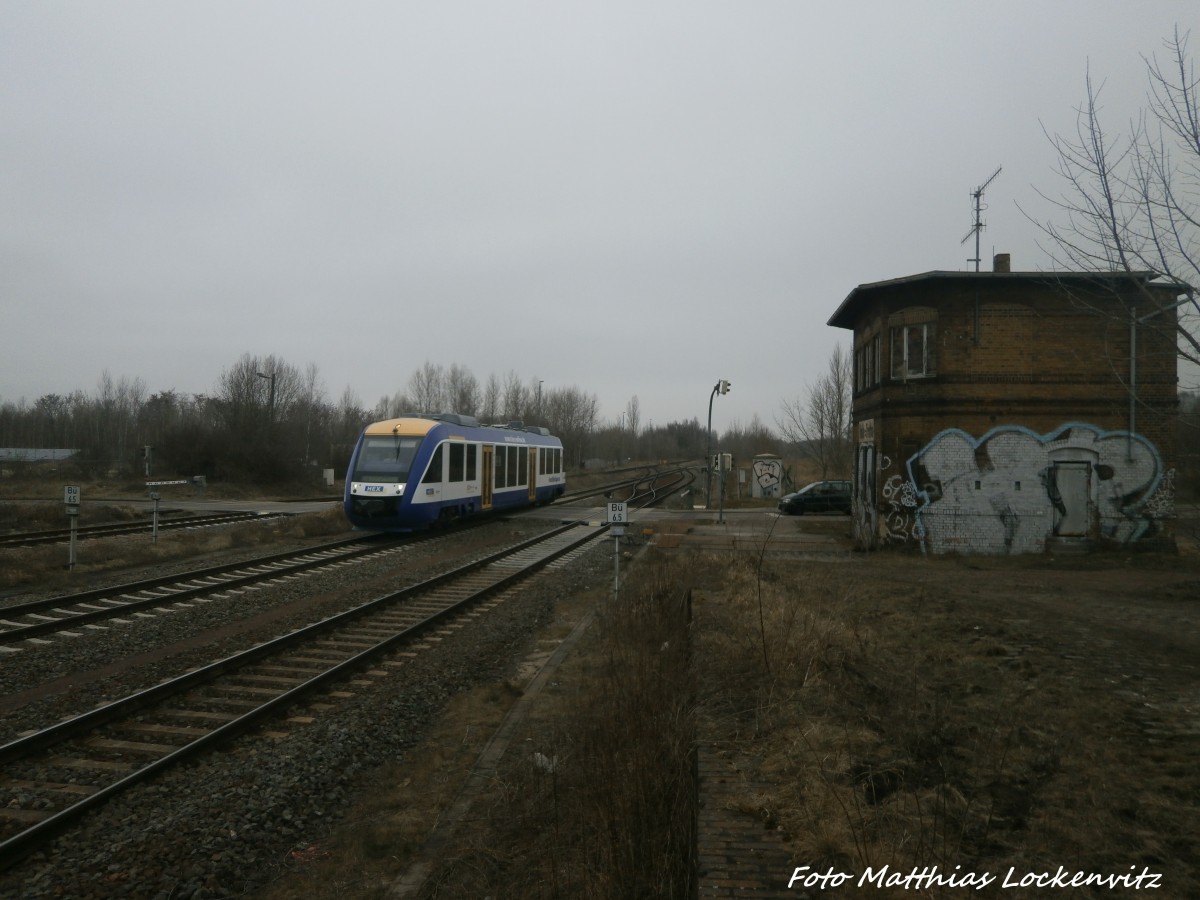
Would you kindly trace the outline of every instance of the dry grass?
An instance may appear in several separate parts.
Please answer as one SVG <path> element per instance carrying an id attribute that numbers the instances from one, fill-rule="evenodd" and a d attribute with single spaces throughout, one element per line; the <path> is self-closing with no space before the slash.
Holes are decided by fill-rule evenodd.
<path id="1" fill-rule="evenodd" d="M 17 549 L 0 549 L 0 589 L 12 589 L 33 584 L 51 590 L 77 588 L 92 574 L 197 557 L 210 558 L 231 550 L 270 545 L 291 540 L 346 533 L 349 529 L 339 509 L 195 531 L 162 531 L 156 543 L 151 540 L 148 523 L 146 534 L 89 540 L 79 543 L 75 569 L 71 572 L 65 571 L 69 553 L 64 543 Z M 144 513 L 130 509 L 127 521 L 144 520 Z M 117 511 L 129 508 L 103 507 Z M 10 505 L 0 504 L 1 511 Z M 29 529 L 24 520 L 21 527 Z"/>
<path id="2" fill-rule="evenodd" d="M 138 473 L 97 472 L 93 467 L 63 461 L 16 464 L 0 467 L 0 501 L 54 501 L 60 508 L 64 485 L 80 486 L 85 504 L 96 499 L 120 500 L 144 499 L 148 492 L 146 481 L 190 481 L 191 475 L 156 472 L 149 476 Z M 210 480 L 205 488 L 204 496 L 208 499 L 264 499 L 264 487 L 259 483 Z M 271 485 L 267 490 L 269 496 L 284 499 L 302 499 L 317 496 L 339 496 L 343 487 L 340 481 L 330 489 L 313 481 Z M 195 492 L 189 484 L 168 487 L 163 497 L 192 498 Z"/>
<path id="3" fill-rule="evenodd" d="M 542 634 L 537 646 L 555 646 L 585 613 L 600 605 L 604 611 L 541 698 L 508 751 L 494 780 L 429 861 L 433 866 L 419 896 L 427 898 L 593 898 L 688 895 L 694 815 L 691 758 L 693 727 L 687 632 L 686 573 L 671 566 L 611 604 L 606 585 L 564 599 L 555 623 Z M 450 804 L 505 712 L 524 689 L 526 676 L 518 673 L 510 681 L 455 697 L 434 731 L 399 764 L 374 772 L 362 800 L 310 860 L 295 860 L 290 874 L 263 893 L 274 900 L 385 896 L 389 883 L 422 857 L 422 843 Z"/>
<path id="4" fill-rule="evenodd" d="M 798 564 L 765 569 L 749 555 L 729 571 L 724 587 L 697 604 L 701 656 L 707 660 L 704 701 L 708 727 L 756 780 L 775 787 L 746 796 L 737 807 L 781 829 L 798 864 L 853 872 L 888 865 L 895 871 L 937 865 L 944 871 L 1052 871 L 1060 864 L 1074 871 L 1123 874 L 1147 864 L 1183 897 L 1197 890 L 1197 774 L 1188 759 L 1197 748 L 1195 713 L 1176 730 L 1170 719 L 1149 733 L 1133 718 L 1176 697 L 1139 645 L 1119 648 L 1120 616 L 1109 626 L 1063 622 L 1063 611 L 1087 600 L 1086 590 L 1054 599 L 1073 577 L 1055 578 L 1050 561 L 988 561 L 982 565 L 909 559 L 876 559 L 849 566 Z M 1195 564 L 1151 558 L 1130 578 L 1130 560 L 1101 563 L 1100 580 L 1124 576 L 1131 587 L 1152 576 L 1195 586 Z M 1052 583 L 1050 608 L 1000 606 L 1019 594 L 994 576 L 1026 572 Z M 1113 692 L 1123 677 L 1139 689 Z M 956 896 L 955 889 L 945 888 L 926 896 Z M 1185 680 L 1195 692 L 1194 668 Z"/>
<path id="5" fill-rule="evenodd" d="M 894 872 L 936 865 L 944 872 L 1054 872 L 1056 868 L 1121 875 L 1145 866 L 1163 874 L 1163 896 L 1200 896 L 1198 734 L 1195 627 L 1200 568 L 1194 558 L 1139 557 L 1092 560 L 930 560 L 882 555 L 841 563 L 772 562 L 750 552 L 738 558 L 652 555 L 632 570 L 620 603 L 609 606 L 604 589 L 563 600 L 565 605 L 602 607 L 601 621 L 555 676 L 493 785 L 438 856 L 420 897 L 571 898 L 682 897 L 691 889 L 692 747 L 702 739 L 735 763 L 749 787 L 726 808 L 779 832 L 792 864 L 854 872 L 889 865 Z M 398 795 L 377 801 L 374 828 L 353 827 L 331 842 L 332 857 L 270 896 L 374 896 L 413 861 L 419 824 L 435 821 L 448 784 L 462 780 L 473 751 L 450 752 L 450 737 L 487 731 L 501 710 L 478 701 L 452 709 L 439 734 L 410 756 Z M 678 602 L 691 589 L 694 623 L 685 625 Z M 373 800 L 384 797 L 394 771 L 373 781 Z M 957 898 L 962 887 L 925 890 L 920 896 Z M 871 888 L 879 896 L 911 896 L 912 890 Z M 1171 644 L 1177 620 L 1192 636 Z M 1037 890 L 1016 888 L 1004 896 L 1037 897 Z"/>
<path id="6" fill-rule="evenodd" d="M 54 530 L 70 527 L 62 502 L 14 501 L 0 501 L 0 533 Z M 145 518 L 145 512 L 134 507 L 117 504 L 91 504 L 86 509 L 86 519 L 81 518 L 79 526 L 130 522 Z"/>
<path id="7" fill-rule="evenodd" d="M 481 804 L 483 820 L 461 831 L 456 844 L 427 882 L 421 897 L 565 898 L 686 897 L 691 886 L 694 805 L 691 751 L 694 731 L 687 631 L 687 572 L 669 566 L 605 606 L 588 646 L 571 660 L 558 690 L 538 705 L 524 743 L 509 754 L 503 779 Z"/>

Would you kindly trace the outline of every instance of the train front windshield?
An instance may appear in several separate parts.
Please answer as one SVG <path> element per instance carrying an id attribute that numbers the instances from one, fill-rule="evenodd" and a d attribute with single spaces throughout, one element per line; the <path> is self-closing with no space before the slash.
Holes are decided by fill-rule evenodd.
<path id="1" fill-rule="evenodd" d="M 399 483 L 407 482 L 411 465 L 421 440 L 420 438 L 384 436 L 366 436 L 359 454 L 351 480 L 356 482 Z"/>

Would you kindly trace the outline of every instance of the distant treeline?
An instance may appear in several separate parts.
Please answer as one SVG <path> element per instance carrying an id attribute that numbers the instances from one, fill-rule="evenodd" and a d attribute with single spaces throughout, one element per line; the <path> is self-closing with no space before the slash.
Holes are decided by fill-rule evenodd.
<path id="1" fill-rule="evenodd" d="M 315 363 L 301 369 L 277 357 L 246 354 L 221 373 L 212 394 L 190 394 L 168 389 L 152 393 L 141 378 L 114 378 L 105 371 L 93 393 L 45 394 L 34 401 L 0 401 L 0 448 L 78 448 L 72 461 L 87 474 L 144 475 L 148 448 L 151 475 L 205 476 L 212 479 L 270 484 L 319 479 L 322 469 L 331 468 L 342 477 L 355 441 L 365 423 L 406 413 L 452 411 L 474 416 L 486 423 L 505 423 L 516 420 L 545 426 L 564 441 L 570 463 L 577 467 L 586 459 L 700 459 L 709 447 L 703 425 L 695 419 L 646 428 L 639 427 L 635 396 L 617 424 L 600 424 L 597 398 L 575 387 L 545 389 L 542 380 L 523 381 L 512 371 L 503 378 L 493 375 L 482 383 L 460 365 L 445 367 L 427 362 L 413 373 L 404 389 L 366 409 L 349 386 L 335 402 L 328 397 Z M 719 440 L 720 449 L 746 457 L 778 450 L 778 440 L 756 420 L 749 430 L 735 424 Z"/>

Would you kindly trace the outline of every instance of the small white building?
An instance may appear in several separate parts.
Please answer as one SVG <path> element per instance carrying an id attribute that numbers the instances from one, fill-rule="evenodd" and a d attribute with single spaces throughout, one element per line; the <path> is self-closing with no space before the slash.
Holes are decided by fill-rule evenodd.
<path id="1" fill-rule="evenodd" d="M 782 496 L 783 471 L 782 461 L 779 456 L 772 454 L 758 454 L 753 459 L 751 470 L 751 498 L 778 498 Z"/>

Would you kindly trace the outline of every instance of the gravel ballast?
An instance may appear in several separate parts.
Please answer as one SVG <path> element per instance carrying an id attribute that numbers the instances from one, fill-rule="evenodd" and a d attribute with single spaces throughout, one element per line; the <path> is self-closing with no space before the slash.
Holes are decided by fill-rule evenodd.
<path id="1" fill-rule="evenodd" d="M 457 630 L 367 687 L 346 688 L 354 694 L 322 710 L 308 704 L 292 712 L 316 717 L 309 725 L 280 724 L 281 737 L 251 735 L 123 795 L 23 863 L 0 875 L 0 897 L 55 897 L 208 898 L 240 895 L 264 885 L 289 858 L 326 833 L 361 786 L 363 774 L 402 758 L 456 693 L 509 676 L 533 632 L 549 619 L 556 597 L 608 578 L 610 562 L 603 541 L 569 563 L 544 572 L 472 626 Z M 261 626 L 262 633 L 240 631 L 191 649 L 136 665 L 118 678 L 68 691 L 5 714 L 4 737 L 97 704 L 310 620 L 382 594 L 381 581 L 393 590 L 447 564 L 436 541 L 406 552 L 238 596 L 237 620 L 296 607 Z M 0 666 L 0 696 L 67 673 L 158 652 L 166 645 L 187 644 L 199 632 L 229 630 L 229 600 L 216 600 L 189 610 L 56 643 L 30 654 L 10 654 Z M 497 522 L 498 543 L 511 543 L 531 531 Z M 13 666 L 16 656 L 28 657 L 24 664 Z M 300 603 L 290 592 L 309 599 Z"/>

